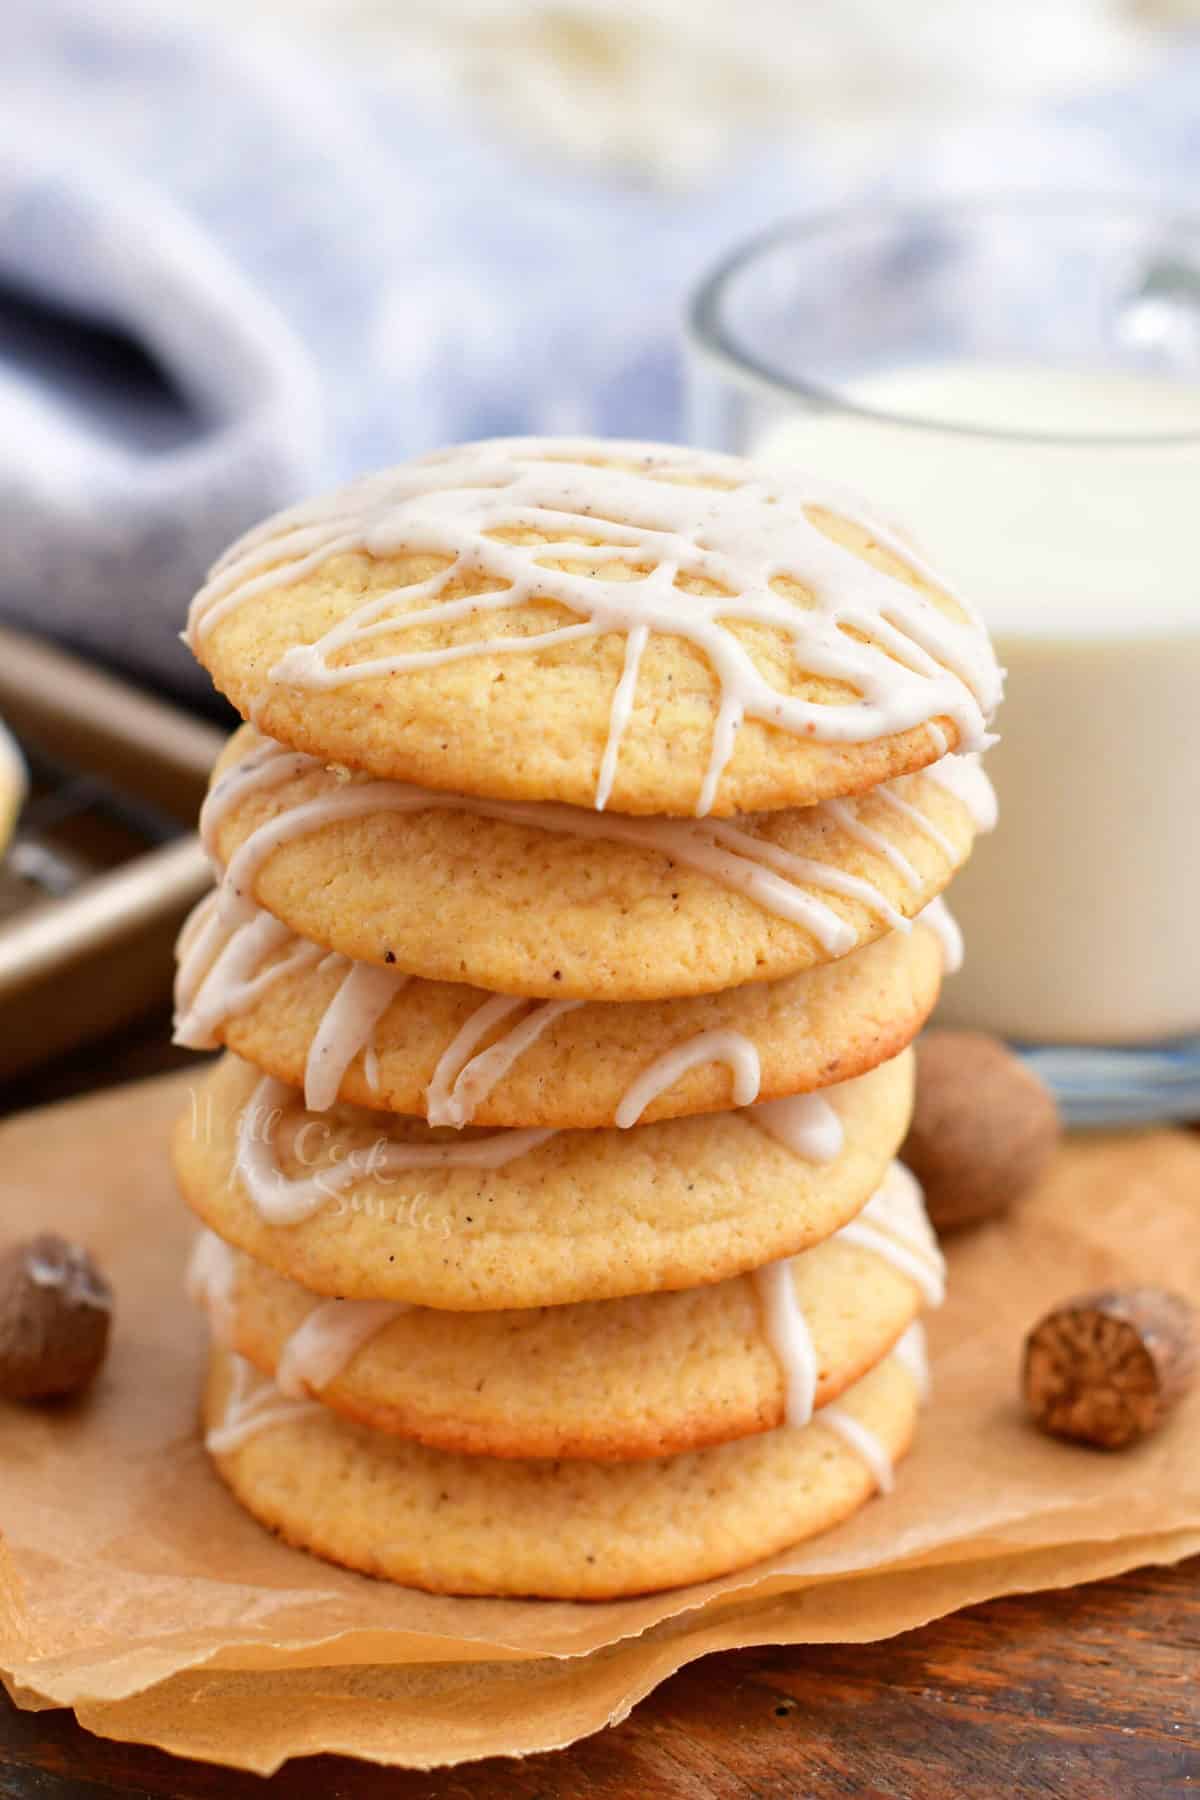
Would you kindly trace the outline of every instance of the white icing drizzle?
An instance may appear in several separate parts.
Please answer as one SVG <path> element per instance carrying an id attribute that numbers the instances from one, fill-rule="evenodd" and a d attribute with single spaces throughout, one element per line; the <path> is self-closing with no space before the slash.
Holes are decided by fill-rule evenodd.
<path id="1" fill-rule="evenodd" d="M 857 817 L 852 807 L 842 800 L 828 800 L 823 803 L 826 811 L 846 834 L 890 863 L 911 888 L 921 886 L 921 876 L 909 859 L 879 831 L 867 825 Z M 882 796 L 887 797 L 886 785 L 875 790 Z"/>
<path id="2" fill-rule="evenodd" d="M 893 1348 L 892 1354 L 909 1372 L 917 1389 L 919 1402 L 925 1405 L 931 1394 L 931 1379 L 925 1331 L 920 1320 L 913 1322 L 906 1330 Z"/>
<path id="3" fill-rule="evenodd" d="M 871 1474 L 880 1493 L 889 1494 L 894 1486 L 894 1465 L 888 1450 L 876 1433 L 856 1419 L 836 1402 L 821 1409 L 818 1422 L 827 1426 L 855 1452 L 859 1455 Z"/>
<path id="4" fill-rule="evenodd" d="M 836 1238 L 880 1256 L 918 1286 L 928 1306 L 940 1307 L 945 1295 L 945 1262 L 928 1221 L 918 1183 L 902 1164 L 893 1163 L 883 1183 L 856 1217 L 840 1228 Z"/>
<path id="5" fill-rule="evenodd" d="M 628 631 L 623 671 L 611 704 L 609 730 L 599 776 L 595 800 L 595 810 L 602 812 L 607 806 L 616 772 L 621 742 L 632 713 L 640 661 L 649 633 L 649 625 L 635 625 Z M 706 806 L 698 811 L 708 811 Z"/>
<path id="6" fill-rule="evenodd" d="M 955 846 L 935 823 L 896 791 L 895 784 L 880 784 L 877 790 L 879 800 L 911 823 L 933 842 L 953 867 L 956 860 Z M 919 885 L 919 876 L 911 885 Z"/>
<path id="7" fill-rule="evenodd" d="M 786 1258 L 754 1270 L 754 1282 L 762 1310 L 765 1330 L 770 1347 L 779 1364 L 785 1387 L 785 1423 L 793 1428 L 807 1425 L 812 1418 L 819 1373 L 818 1363 L 807 1322 L 796 1296 L 792 1274 L 792 1258 Z"/>
<path id="8" fill-rule="evenodd" d="M 410 1308 L 402 1303 L 371 1300 L 334 1300 L 317 1305 L 286 1342 L 276 1367 L 275 1383 L 280 1393 L 290 1399 L 302 1399 L 319 1392 L 340 1375 L 364 1345 Z"/>
<path id="9" fill-rule="evenodd" d="M 298 938 L 289 954 L 265 969 L 263 965 L 294 936 L 287 927 L 260 910 L 226 871 L 216 892 L 200 902 L 183 926 L 177 948 L 175 1041 L 196 1048 L 213 1048 L 215 1027 L 222 1019 L 245 1009 L 279 978 L 319 962 L 324 951 Z M 272 740 L 263 741 L 222 774 L 208 794 L 200 812 L 200 836 L 214 868 L 220 877 L 216 838 L 221 821 L 251 792 L 269 789 L 321 765 L 305 754 L 290 752 Z"/>
<path id="10" fill-rule="evenodd" d="M 232 1381 L 222 1421 L 207 1432 L 205 1442 L 209 1451 L 218 1454 L 236 1450 L 256 1435 L 277 1425 L 321 1414 L 322 1408 L 315 1402 L 284 1399 L 275 1384 L 259 1374 L 248 1361 L 234 1353 L 230 1353 Z"/>
<path id="11" fill-rule="evenodd" d="M 866 1464 L 882 1494 L 890 1493 L 894 1485 L 894 1465 L 889 1452 L 876 1433 L 856 1419 L 840 1405 L 834 1404 L 822 1408 L 817 1421 L 828 1425 Z M 916 1386 L 919 1402 L 923 1404 L 929 1397 L 930 1381 L 924 1331 L 920 1323 L 916 1322 L 910 1326 L 893 1347 L 892 1356 L 908 1370 Z"/>
<path id="12" fill-rule="evenodd" d="M 994 790 L 977 754 L 966 755 L 949 754 L 920 772 L 948 791 L 965 807 L 977 831 L 990 831 L 996 823 L 997 807 Z M 909 858 L 881 832 L 863 823 L 844 800 L 824 801 L 824 808 L 847 834 L 889 862 L 912 889 L 921 887 L 922 877 Z M 910 789 L 919 776 L 879 784 L 872 792 L 878 800 L 929 838 L 952 866 L 958 861 L 954 844 L 935 822 L 900 791 L 902 785 Z"/>
<path id="13" fill-rule="evenodd" d="M 215 1030 L 223 1020 L 245 1011 L 282 977 L 316 965 L 324 954 L 321 948 L 296 937 L 285 924 L 257 909 L 233 921 L 220 917 L 219 892 L 205 897 L 185 922 L 178 945 L 179 965 L 176 978 L 174 1042 L 196 1049 L 212 1048 L 216 1043 Z M 268 961 L 290 943 L 290 950 L 273 962 Z"/>
<path id="14" fill-rule="evenodd" d="M 358 964 L 296 936 L 287 926 L 253 904 L 241 905 L 222 916 L 220 891 L 203 899 L 180 931 L 174 1041 L 198 1049 L 214 1047 L 216 1029 L 223 1021 L 248 1009 L 283 976 L 311 968 L 343 970 L 340 985 L 323 1013 L 307 1053 L 304 1096 L 309 1110 L 325 1110 L 335 1102 L 343 1077 L 358 1052 L 371 1053 L 371 1036 L 379 1019 L 410 977 L 396 970 L 375 965 Z M 368 1083 L 378 1090 L 378 1060 L 370 1053 L 364 1058 Z"/>
<path id="15" fill-rule="evenodd" d="M 304 753 L 288 751 L 285 746 L 269 738 L 264 738 L 221 775 L 206 795 L 199 814 L 199 830 L 202 842 L 212 861 L 217 862 L 216 838 L 220 826 L 231 810 L 250 793 L 269 790 L 293 777 L 324 766 Z"/>
<path id="16" fill-rule="evenodd" d="M 304 1092 L 306 1108 L 315 1111 L 326 1110 L 336 1102 L 343 1077 L 356 1056 L 369 1045 L 376 1024 L 410 978 L 391 968 L 351 962 L 310 1043 L 305 1065 Z"/>
<path id="17" fill-rule="evenodd" d="M 402 1313 L 413 1309 L 400 1302 L 336 1300 L 317 1304 L 287 1340 L 278 1362 L 273 1385 L 287 1399 L 302 1399 L 333 1381 L 367 1342 Z M 237 1255 L 218 1235 L 206 1229 L 197 1237 L 189 1261 L 185 1283 L 191 1301 L 207 1311 L 214 1340 L 221 1348 L 231 1348 L 234 1342 Z"/>
<path id="18" fill-rule="evenodd" d="M 840 1155 L 844 1144 L 844 1128 L 838 1113 L 826 1093 L 814 1092 L 759 1103 L 747 1116 L 750 1120 L 803 1160 L 821 1164 L 833 1161 Z"/>
<path id="19" fill-rule="evenodd" d="M 978 752 L 944 756 L 924 770 L 923 774 L 949 791 L 966 809 L 977 831 L 985 834 L 995 828 L 998 816 L 998 805 L 995 790 L 983 767 Z"/>
<path id="20" fill-rule="evenodd" d="M 813 858 L 801 857 L 765 840 L 756 839 L 732 821 L 711 821 L 707 830 L 717 844 L 737 854 L 756 859 L 793 882 L 808 883 L 844 897 L 857 900 L 884 919 L 892 928 L 907 932 L 912 925 L 871 882 Z M 840 932 L 837 939 L 851 949 L 857 941 L 855 931 L 839 919 Z M 824 946 L 832 950 L 835 946 L 821 937 Z M 829 802 L 821 803 L 827 811 Z"/>
<path id="21" fill-rule="evenodd" d="M 952 619 L 923 594 L 831 540 L 807 515 L 816 507 L 850 516 L 908 566 L 937 581 L 908 545 L 856 500 L 790 469 L 756 468 L 709 453 L 635 445 L 507 440 L 464 447 L 369 477 L 277 516 L 239 540 L 219 562 L 191 607 L 188 632 L 193 647 L 250 595 L 302 579 L 333 557 L 356 550 L 378 557 L 407 553 L 444 555 L 449 566 L 427 580 L 371 597 L 312 644 L 290 648 L 270 672 L 271 680 L 321 690 L 486 655 L 523 654 L 618 632 L 626 637 L 625 664 L 614 695 L 595 805 L 606 804 L 634 699 L 640 655 L 652 631 L 685 639 L 704 655 L 721 688 L 710 758 L 695 811 L 709 812 L 741 723 L 747 717 L 816 742 L 860 743 L 949 717 L 966 749 L 983 745 L 986 718 L 999 698 L 1000 676 L 978 618 Z M 392 652 L 348 662 L 334 658 L 415 628 L 496 614 L 548 598 L 574 617 L 528 636 L 479 636 L 441 649 Z M 761 624 L 786 633 L 797 669 L 850 685 L 857 697 L 849 703 L 814 703 L 773 686 L 725 621 Z M 445 597 L 461 576 L 483 573 L 496 582 L 496 591 Z M 798 605 L 772 585 L 785 577 L 807 590 L 812 605 Z M 713 594 L 688 592 L 677 584 L 683 574 L 714 584 Z M 495 534 L 514 529 L 543 534 L 533 543 L 509 543 Z M 637 462 L 631 470 L 596 461 L 606 454 Z"/>
<path id="22" fill-rule="evenodd" d="M 842 1227 L 833 1240 L 857 1244 L 891 1263 L 919 1286 L 930 1306 L 940 1305 L 944 1296 L 944 1263 L 926 1216 L 918 1183 L 901 1164 L 893 1162 L 884 1181 L 857 1219 Z M 792 1272 L 795 1258 L 785 1258 L 753 1271 L 768 1343 L 779 1364 L 785 1386 L 785 1423 L 790 1426 L 806 1425 L 812 1419 L 819 1371 L 809 1328 L 796 1295 Z M 826 1423 L 865 1460 L 881 1492 L 890 1492 L 893 1479 L 892 1461 L 878 1437 L 839 1406 L 831 1404 L 820 1409 L 817 1422 Z M 923 1328 L 915 1321 L 902 1335 L 890 1352 L 910 1371 L 922 1402 L 929 1394 L 929 1376 Z"/>
<path id="23" fill-rule="evenodd" d="M 461 1127 L 470 1120 L 479 1097 L 467 1094 L 466 1072 L 481 1059 L 474 1055 L 475 1047 L 490 1030 L 527 1006 L 527 1002 L 520 996 L 493 995 L 474 1011 L 463 1024 L 440 1057 L 426 1092 L 426 1117 L 432 1125 Z"/>
<path id="24" fill-rule="evenodd" d="M 476 1055 L 471 1053 L 484 1036 L 514 1013 L 531 1005 L 523 997 L 490 996 L 465 1022 L 439 1060 L 426 1093 L 426 1116 L 430 1125 L 460 1127 L 470 1123 L 478 1107 L 519 1058 L 556 1019 L 584 1004 L 580 1000 L 554 1001 L 537 1005 L 498 1041 Z"/>
<path id="25" fill-rule="evenodd" d="M 755 1045 L 741 1033 L 727 1029 L 714 1029 L 696 1035 L 664 1053 L 637 1076 L 620 1101 L 615 1113 L 615 1124 L 622 1129 L 634 1127 L 653 1100 L 668 1090 L 691 1068 L 714 1061 L 725 1062 L 733 1075 L 733 1102 L 736 1107 L 749 1107 L 757 1097 L 761 1079 L 759 1054 Z"/>
<path id="26" fill-rule="evenodd" d="M 232 1346 L 234 1331 L 234 1297 L 237 1267 L 235 1253 L 216 1233 L 204 1228 L 196 1238 L 188 1262 L 185 1278 L 186 1291 L 193 1304 L 207 1310 L 214 1339 L 220 1347 Z"/>
<path id="27" fill-rule="evenodd" d="M 408 1143 L 377 1140 L 363 1160 L 347 1155 L 306 1177 L 285 1177 L 275 1149 L 272 1121 L 294 1105 L 294 1091 L 273 1077 L 264 1077 L 239 1119 L 234 1171 L 260 1216 L 273 1225 L 291 1225 L 310 1218 L 341 1190 L 369 1176 L 378 1178 L 419 1168 L 500 1168 L 530 1152 L 556 1134 L 551 1130 L 507 1130 L 459 1143 Z"/>
<path id="28" fill-rule="evenodd" d="M 962 933 L 942 896 L 938 896 L 917 914 L 917 922 L 926 925 L 936 936 L 941 949 L 944 972 L 949 975 L 956 973 L 962 967 L 964 956 L 964 946 Z"/>

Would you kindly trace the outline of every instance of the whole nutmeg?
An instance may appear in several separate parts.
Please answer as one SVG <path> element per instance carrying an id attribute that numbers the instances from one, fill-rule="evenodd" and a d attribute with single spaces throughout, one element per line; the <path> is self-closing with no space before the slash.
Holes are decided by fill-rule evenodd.
<path id="1" fill-rule="evenodd" d="M 1027 1336 L 1022 1367 L 1022 1391 L 1033 1420 L 1047 1433 L 1108 1450 L 1121 1449 L 1156 1430 L 1194 1380 L 1200 1358 L 1196 1312 L 1185 1298 L 1157 1287 L 1091 1292 L 1063 1302 L 1044 1316 Z"/>
<path id="2" fill-rule="evenodd" d="M 27 1401 L 54 1399 L 79 1392 L 93 1380 L 106 1356 L 112 1313 L 112 1289 L 87 1251 L 53 1234 L 44 1234 L 15 1245 L 0 1255 L 0 1398 Z"/>
<path id="3" fill-rule="evenodd" d="M 1061 1126 L 1054 1098 L 1044 1084 L 1001 1040 L 981 1032 L 934 1029 L 922 1035 L 916 1046 L 916 1096 L 913 1120 L 899 1156 L 921 1183 L 930 1220 L 940 1232 L 955 1230 L 999 1214 L 1028 1190 L 1045 1169 L 1059 1141 Z"/>

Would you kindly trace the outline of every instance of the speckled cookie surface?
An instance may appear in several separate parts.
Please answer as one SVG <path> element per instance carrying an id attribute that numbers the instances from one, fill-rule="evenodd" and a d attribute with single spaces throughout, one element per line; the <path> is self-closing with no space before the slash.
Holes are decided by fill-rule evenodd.
<path id="1" fill-rule="evenodd" d="M 986 713 L 997 677 L 982 628 L 869 509 L 804 477 L 730 458 L 658 446 L 505 440 L 439 455 L 378 475 L 269 521 L 229 553 L 193 609 L 191 644 L 223 693 L 267 732 L 300 749 L 384 776 L 468 793 L 592 806 L 602 785 L 619 685 L 632 677 L 608 803 L 624 813 L 694 813 L 742 666 L 759 701 L 736 727 L 710 810 L 717 815 L 803 805 L 921 767 L 960 741 L 957 702 L 970 693 L 946 667 L 971 665 Z M 906 689 L 907 705 L 880 720 L 864 688 Z M 849 636 L 873 652 L 872 681 L 853 679 Z M 812 706 L 815 724 L 785 729 L 773 721 L 797 701 Z M 830 639 L 816 649 L 806 636 L 831 607 Z M 820 715 L 847 715 L 838 730 Z"/>
<path id="2" fill-rule="evenodd" d="M 282 757 L 282 778 L 250 791 L 225 788 L 221 805 L 209 808 L 210 841 L 225 866 L 255 833 L 253 863 L 240 877 L 244 892 L 301 935 L 355 959 L 500 993 L 613 1001 L 679 997 L 797 973 L 874 939 L 936 898 L 969 853 L 975 830 L 968 806 L 930 773 L 900 779 L 889 802 L 880 789 L 847 801 L 739 820 L 739 851 L 726 853 L 741 879 L 757 858 L 788 891 L 784 904 L 816 902 L 843 940 L 824 944 L 809 922 L 771 910 L 761 894 L 739 891 L 708 871 L 683 863 L 681 849 L 610 840 L 596 832 L 619 829 L 621 821 L 543 810 L 534 825 L 433 804 L 416 811 L 385 810 L 397 791 L 385 783 L 354 797 L 356 780 L 307 760 L 295 769 Z M 243 727 L 217 762 L 216 781 L 264 752 L 257 735 Z M 322 820 L 304 809 L 349 794 L 367 810 L 356 816 Z M 672 821 L 671 827 L 704 834 L 704 821 Z M 868 887 L 846 893 L 846 881 Z"/>
<path id="3" fill-rule="evenodd" d="M 424 1308 L 405 1309 L 384 1324 L 331 1379 L 305 1380 L 301 1328 L 354 1331 L 367 1303 L 315 1301 L 311 1293 L 238 1254 L 229 1302 L 232 1347 L 273 1380 L 289 1343 L 299 1343 L 298 1384 L 333 1410 L 366 1426 L 449 1451 L 496 1456 L 632 1460 L 665 1455 L 724 1442 L 778 1426 L 784 1421 L 785 1382 L 764 1330 L 762 1304 L 753 1275 L 695 1289 L 574 1305 L 461 1315 Z M 917 1282 L 873 1249 L 834 1237 L 790 1262 L 794 1296 L 810 1332 L 817 1369 L 816 1406 L 832 1401 L 878 1363 L 917 1316 L 923 1301 Z M 936 1248 L 926 1225 L 924 1239 L 931 1267 L 937 1267 Z M 367 1314 L 366 1330 L 380 1317 L 377 1307 Z"/>
<path id="4" fill-rule="evenodd" d="M 421 1122 L 342 1107 L 326 1115 L 305 1113 L 297 1096 L 230 1055 L 197 1086 L 193 1106 L 180 1119 L 172 1149 L 184 1199 L 221 1238 L 316 1293 L 353 1298 L 381 1298 L 464 1311 L 550 1305 L 702 1285 L 811 1247 L 852 1218 L 876 1189 L 907 1128 L 912 1099 L 912 1052 L 830 1093 L 846 1138 L 841 1153 L 828 1163 L 807 1162 L 754 1122 L 752 1109 L 660 1122 L 630 1130 L 550 1134 L 501 1166 L 389 1168 L 379 1155 L 390 1146 L 470 1145 L 488 1134 L 435 1132 Z M 284 1181 L 306 1181 L 314 1210 L 298 1223 L 270 1223 L 250 1197 L 237 1167 L 239 1125 L 245 1139 L 266 1145 Z M 295 1192 L 272 1178 L 271 1197 Z"/>
<path id="5" fill-rule="evenodd" d="M 269 1414 L 273 1390 L 267 1385 L 262 1428 L 232 1448 L 213 1450 L 217 1468 L 241 1504 L 286 1541 L 347 1567 L 434 1592 L 600 1599 L 686 1584 L 741 1568 L 839 1524 L 871 1497 L 876 1483 L 864 1460 L 817 1417 L 805 1429 L 785 1429 L 666 1459 L 623 1463 L 502 1459 L 455 1455 L 365 1430 L 314 1403 Z M 910 1447 L 917 1409 L 916 1384 L 907 1369 L 889 1357 L 839 1403 L 897 1459 Z M 233 1383 L 249 1367 L 215 1351 L 205 1392 L 204 1421 L 210 1433 L 230 1424 Z"/>
<path id="6" fill-rule="evenodd" d="M 559 1012 L 552 1002 L 518 1004 L 476 1038 L 470 1051 L 450 1060 L 439 1092 L 470 1094 L 473 1123 L 491 1126 L 603 1127 L 613 1125 L 622 1098 L 639 1076 L 670 1051 L 705 1033 L 735 1032 L 759 1055 L 761 1099 L 808 1091 L 851 1078 L 898 1054 L 917 1034 L 937 1000 L 942 958 L 934 932 L 920 922 L 910 934 L 892 932 L 844 958 L 775 982 L 752 983 L 718 994 L 662 1002 L 594 1003 Z M 491 999 L 479 989 L 397 976 L 398 991 L 370 1031 L 370 1050 L 359 1050 L 341 1078 L 338 1098 L 351 1104 L 427 1117 L 428 1092 L 444 1055 Z M 193 1036 L 183 1041 L 222 1044 L 258 1067 L 301 1089 L 315 1040 L 351 973 L 344 958 L 296 967 L 298 941 L 292 936 L 270 952 L 239 1008 Z M 733 1104 L 731 1070 L 717 1059 L 689 1067 L 643 1110 L 644 1121 L 726 1109 Z M 514 1033 L 535 1028 L 551 1007 L 553 1015 L 494 1083 L 483 1059 L 491 1046 L 512 1043 Z M 192 1016 L 206 1026 L 205 1003 L 220 1004 L 217 979 L 205 989 L 193 975 Z M 322 1067 L 320 1040 L 313 1067 Z"/>

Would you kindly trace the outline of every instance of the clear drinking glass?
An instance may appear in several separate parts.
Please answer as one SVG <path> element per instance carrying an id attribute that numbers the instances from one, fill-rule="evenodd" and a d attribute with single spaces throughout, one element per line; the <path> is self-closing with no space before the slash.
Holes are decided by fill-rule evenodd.
<path id="1" fill-rule="evenodd" d="M 930 558 L 983 611 L 1009 673 L 989 767 L 1000 794 L 1002 822 L 955 883 L 951 900 L 967 937 L 966 967 L 947 987 L 941 1017 L 1002 1032 L 1026 1047 L 1078 1121 L 1200 1116 L 1200 498 L 1200 221 L 1129 202 L 1019 196 L 904 210 L 867 209 L 787 224 L 735 251 L 702 283 L 689 310 L 690 436 L 695 443 L 799 464 L 864 493 L 906 525 Z"/>

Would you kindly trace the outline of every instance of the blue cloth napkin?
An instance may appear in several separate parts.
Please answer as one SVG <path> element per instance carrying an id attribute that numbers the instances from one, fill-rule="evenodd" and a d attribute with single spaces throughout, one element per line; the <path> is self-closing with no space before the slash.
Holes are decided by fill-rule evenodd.
<path id="1" fill-rule="evenodd" d="M 841 196 L 845 181 L 827 143 L 803 134 L 746 148 L 701 189 L 675 194 L 529 151 L 285 46 L 204 33 L 175 19 L 87 0 L 9 0 L 0 70 L 0 617 L 47 631 L 174 689 L 202 693 L 205 684 L 176 640 L 188 599 L 209 560 L 242 528 L 304 492 L 439 443 L 495 433 L 588 431 L 671 438 L 682 431 L 679 323 L 687 290 L 720 252 L 758 226 Z M 1053 179 L 1072 187 L 1182 186 L 1200 166 L 1200 59 L 1178 54 L 1132 92 L 1098 99 L 1021 133 L 999 123 L 914 134 L 904 160 L 873 189 L 912 194 Z"/>

